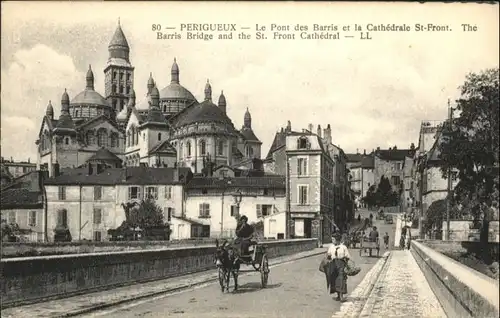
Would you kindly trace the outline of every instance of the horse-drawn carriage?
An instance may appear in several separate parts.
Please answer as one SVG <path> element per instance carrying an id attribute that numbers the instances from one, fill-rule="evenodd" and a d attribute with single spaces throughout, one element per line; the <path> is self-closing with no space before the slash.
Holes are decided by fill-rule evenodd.
<path id="1" fill-rule="evenodd" d="M 369 256 L 372 256 L 372 250 L 376 250 L 377 252 L 377 256 L 379 256 L 380 248 L 380 243 L 378 238 L 374 241 L 370 240 L 369 238 L 363 237 L 361 240 L 360 244 L 360 248 L 359 252 L 360 256 L 363 256 L 363 250 L 365 254 L 369 252 Z"/>
<path id="2" fill-rule="evenodd" d="M 352 248 L 356 248 L 357 246 L 357 244 L 361 244 L 362 234 L 362 232 L 360 231 L 354 231 L 350 233 L 349 232 L 348 241 L 348 247 Z"/>
<path id="3" fill-rule="evenodd" d="M 230 275 L 232 274 L 234 281 L 234 290 L 238 290 L 238 274 L 241 272 L 260 272 L 261 282 L 261 288 L 265 288 L 267 285 L 270 271 L 268 258 L 265 245 L 252 241 L 253 251 L 250 255 L 236 255 L 234 246 L 226 241 L 221 245 L 216 240 L 216 253 L 215 257 L 218 270 L 218 278 L 222 292 L 229 291 Z M 253 269 L 243 271 L 239 270 L 241 265 L 253 266 Z"/>

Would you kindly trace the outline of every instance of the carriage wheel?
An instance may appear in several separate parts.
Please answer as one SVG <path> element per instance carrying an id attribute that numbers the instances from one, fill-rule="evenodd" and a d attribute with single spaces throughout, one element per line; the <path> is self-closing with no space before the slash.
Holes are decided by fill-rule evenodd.
<path id="1" fill-rule="evenodd" d="M 225 273 L 223 269 L 221 268 L 219 268 L 218 271 L 218 276 L 219 282 L 221 289 L 222 292 L 224 292 L 225 288 Z"/>
<path id="2" fill-rule="evenodd" d="M 270 270 L 269 267 L 268 259 L 266 254 L 265 253 L 262 257 L 261 266 L 260 265 L 261 281 L 261 288 L 265 288 L 267 286 L 269 275 Z"/>

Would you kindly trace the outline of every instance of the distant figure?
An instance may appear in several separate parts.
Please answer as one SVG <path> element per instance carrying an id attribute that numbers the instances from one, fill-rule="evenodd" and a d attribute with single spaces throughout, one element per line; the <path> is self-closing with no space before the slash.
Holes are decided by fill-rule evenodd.
<path id="1" fill-rule="evenodd" d="M 385 249 L 388 249 L 389 245 L 389 236 L 387 232 L 386 232 L 383 238 L 384 240 Z"/>
<path id="2" fill-rule="evenodd" d="M 358 219 L 358 223 L 361 223 L 361 216 L 362 215 L 358 214 L 358 218 L 356 219 Z"/>
<path id="3" fill-rule="evenodd" d="M 407 229 L 405 237 L 405 248 L 409 250 L 410 249 L 411 239 L 411 233 L 409 229 Z"/>

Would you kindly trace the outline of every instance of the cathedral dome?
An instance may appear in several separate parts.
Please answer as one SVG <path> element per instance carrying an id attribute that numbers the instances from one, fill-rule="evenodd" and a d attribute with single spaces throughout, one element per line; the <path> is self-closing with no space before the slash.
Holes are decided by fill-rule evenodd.
<path id="1" fill-rule="evenodd" d="M 70 104 L 73 105 L 88 105 L 108 106 L 109 108 L 109 104 L 104 97 L 97 92 L 93 90 L 91 90 L 85 89 L 85 90 L 76 95 L 73 99 Z"/>
<path id="2" fill-rule="evenodd" d="M 223 110 L 208 100 L 206 100 L 199 104 L 193 106 L 186 110 L 182 117 L 177 121 L 177 126 L 182 126 L 191 124 L 195 123 L 208 122 L 215 122 L 232 125 L 231 121 Z"/>
<path id="3" fill-rule="evenodd" d="M 160 99 L 163 100 L 179 100 L 196 101 L 196 100 L 193 94 L 188 90 L 178 83 L 171 83 L 160 91 Z"/>

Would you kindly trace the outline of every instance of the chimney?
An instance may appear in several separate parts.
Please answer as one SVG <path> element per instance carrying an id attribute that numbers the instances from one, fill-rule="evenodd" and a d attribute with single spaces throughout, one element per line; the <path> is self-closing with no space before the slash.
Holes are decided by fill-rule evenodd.
<path id="1" fill-rule="evenodd" d="M 366 155 L 366 150 L 365 148 L 363 154 Z"/>
<path id="2" fill-rule="evenodd" d="M 322 126 L 318 125 L 317 130 L 317 134 L 321 139 L 322 136 L 322 132 L 321 127 Z"/>
<path id="3" fill-rule="evenodd" d="M 286 133 L 291 132 L 291 123 L 289 120 L 287 123 L 286 132 L 288 132 Z"/>
<path id="4" fill-rule="evenodd" d="M 281 131 L 281 133 L 284 133 L 284 128 L 282 126 Z"/>
<path id="5" fill-rule="evenodd" d="M 395 145 L 393 148 L 393 150 L 397 150 L 397 146 Z"/>
<path id="6" fill-rule="evenodd" d="M 380 151 L 380 147 L 377 147 L 376 150 L 379 151 Z"/>
<path id="7" fill-rule="evenodd" d="M 313 131 L 313 124 L 309 124 L 308 127 L 309 132 L 312 133 Z"/>
<path id="8" fill-rule="evenodd" d="M 357 147 L 356 152 L 356 154 L 359 154 L 359 149 Z"/>
<path id="9" fill-rule="evenodd" d="M 332 143 L 332 139 L 331 130 L 330 124 L 328 124 L 326 129 L 326 133 L 324 138 L 329 142 L 327 143 Z"/>
<path id="10" fill-rule="evenodd" d="M 90 163 L 88 163 L 88 175 L 92 175 L 93 173 L 93 165 Z"/>

